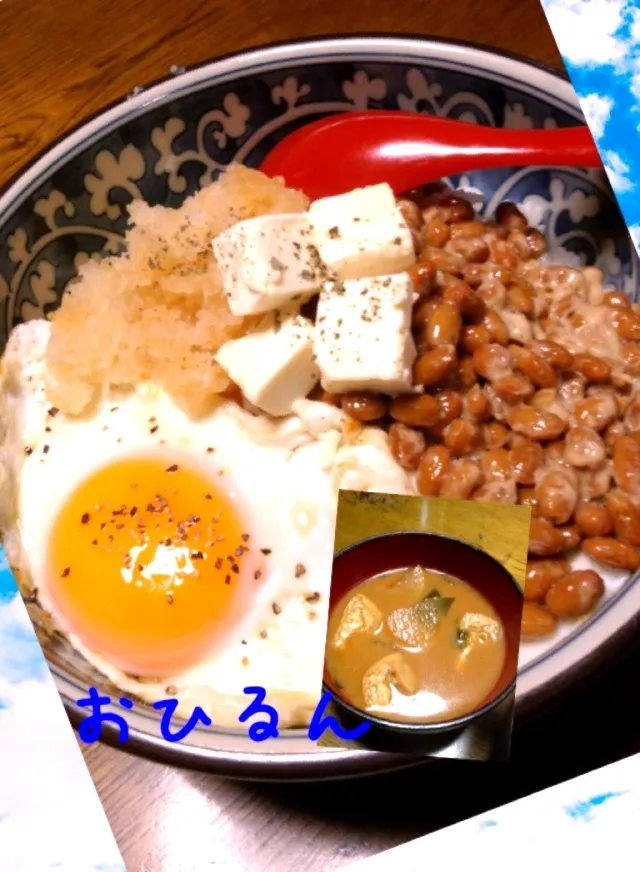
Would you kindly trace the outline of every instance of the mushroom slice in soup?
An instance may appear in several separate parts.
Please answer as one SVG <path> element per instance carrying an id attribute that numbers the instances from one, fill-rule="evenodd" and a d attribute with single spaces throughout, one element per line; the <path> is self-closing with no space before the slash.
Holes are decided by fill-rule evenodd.
<path id="1" fill-rule="evenodd" d="M 361 594 L 356 594 L 349 601 L 345 609 L 334 637 L 333 643 L 336 648 L 344 648 L 347 640 L 355 633 L 367 632 L 374 633 L 381 627 L 383 620 L 382 612 L 378 608 L 369 598 Z"/>
<path id="2" fill-rule="evenodd" d="M 477 613 L 468 612 L 463 615 L 458 624 L 457 641 L 459 646 L 467 651 L 479 644 L 485 644 L 489 642 L 496 642 L 501 640 L 503 632 L 500 622 L 488 616 Z"/>
<path id="3" fill-rule="evenodd" d="M 392 686 L 397 687 L 402 693 L 411 696 L 418 692 L 419 686 L 415 673 L 405 661 L 401 653 L 395 652 L 379 660 L 368 669 L 363 676 L 362 690 L 366 708 L 390 706 L 392 699 Z"/>

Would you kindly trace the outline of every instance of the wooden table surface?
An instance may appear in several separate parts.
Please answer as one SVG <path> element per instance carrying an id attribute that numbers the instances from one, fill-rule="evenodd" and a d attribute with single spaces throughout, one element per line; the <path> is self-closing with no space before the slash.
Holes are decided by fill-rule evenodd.
<path id="1" fill-rule="evenodd" d="M 640 657 L 633 661 L 558 710 L 515 732 L 512 762 L 488 775 L 485 764 L 430 765 L 413 771 L 356 782 L 319 785 L 260 785 L 225 781 L 209 775 L 169 768 L 102 745 L 82 749 L 130 872 L 202 872 L 209 869 L 325 872 L 354 858 L 367 856 L 478 812 L 639 750 L 640 716 L 626 705 L 626 674 L 640 666 Z M 49 141 L 90 112 L 169 71 L 172 65 L 189 65 L 219 54 L 274 40 L 339 32 L 412 32 L 483 42 L 558 66 L 562 64 L 538 0 L 510 0 L 429 2 L 425 0 L 349 0 L 333 3 L 323 0 L 294 4 L 286 0 L 110 0 L 0 0 L 0 184 Z"/>

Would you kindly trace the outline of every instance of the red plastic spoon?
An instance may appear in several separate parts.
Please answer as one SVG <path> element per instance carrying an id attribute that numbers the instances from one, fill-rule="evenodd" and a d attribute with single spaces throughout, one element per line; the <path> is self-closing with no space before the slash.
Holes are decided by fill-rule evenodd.
<path id="1" fill-rule="evenodd" d="M 260 168 L 267 176 L 283 176 L 287 185 L 305 192 L 312 200 L 345 192 L 358 187 L 387 182 L 397 194 L 443 177 L 473 170 L 510 166 L 564 166 L 599 167 L 601 163 L 596 146 L 587 126 L 544 130 L 502 129 L 409 112 L 372 110 L 359 112 L 348 112 L 323 118 L 302 127 L 286 137 L 267 155 Z"/>

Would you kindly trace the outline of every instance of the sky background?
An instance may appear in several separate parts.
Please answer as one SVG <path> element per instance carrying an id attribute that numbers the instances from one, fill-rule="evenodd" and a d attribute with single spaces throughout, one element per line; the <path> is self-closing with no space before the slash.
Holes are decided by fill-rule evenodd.
<path id="1" fill-rule="evenodd" d="M 627 0 L 541 0 L 560 52 L 579 98 L 583 112 L 598 146 L 605 168 L 636 247 L 640 254 L 640 108 L 640 3 Z"/>
<path id="2" fill-rule="evenodd" d="M 0 757 L 0 842 L 2 846 L 1 866 L 14 872 L 43 872 L 54 867 L 65 872 L 124 872 L 124 866 L 21 599 L 0 550 L 0 747 L 4 753 Z M 546 15 L 600 152 L 636 248 L 640 250 L 640 0 L 541 0 Z M 638 819 L 638 793 L 624 819 L 627 833 L 633 832 L 632 821 Z M 624 791 L 601 795 L 595 799 L 628 793 Z M 617 805 L 612 822 L 620 818 Z M 632 758 L 637 772 L 639 757 Z M 622 779 L 625 789 L 632 779 Z M 598 786 L 609 787 L 613 780 Z M 32 837 L 36 822 L 37 838 Z"/>
<path id="3" fill-rule="evenodd" d="M 3 553 L 0 548 L 0 870 L 11 872 L 126 872 L 102 807 L 31 623 Z"/>

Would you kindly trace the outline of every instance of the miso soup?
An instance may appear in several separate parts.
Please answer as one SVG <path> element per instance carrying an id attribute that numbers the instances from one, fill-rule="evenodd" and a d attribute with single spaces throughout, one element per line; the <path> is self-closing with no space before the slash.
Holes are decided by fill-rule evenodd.
<path id="1" fill-rule="evenodd" d="M 507 654 L 504 627 L 492 606 L 479 592 L 462 580 L 426 570 L 419 566 L 374 576 L 352 589 L 333 610 L 329 621 L 326 654 L 327 667 L 342 697 L 359 709 L 388 720 L 423 723 L 445 721 L 472 712 L 490 695 L 501 675 Z"/>

